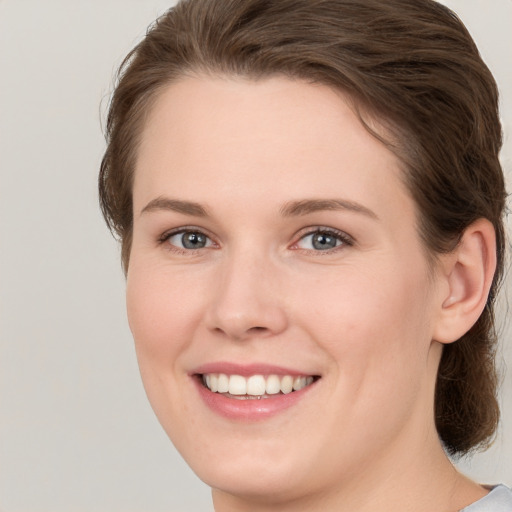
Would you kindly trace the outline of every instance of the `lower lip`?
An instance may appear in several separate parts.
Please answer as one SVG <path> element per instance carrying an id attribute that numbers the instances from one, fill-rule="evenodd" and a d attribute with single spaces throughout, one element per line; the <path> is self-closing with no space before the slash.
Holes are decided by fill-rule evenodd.
<path id="1" fill-rule="evenodd" d="M 194 380 L 199 393 L 204 402 L 211 410 L 220 415 L 232 420 L 239 420 L 251 422 L 266 419 L 282 412 L 295 405 L 315 386 L 315 382 L 298 391 L 294 391 L 287 394 L 280 394 L 272 395 L 268 398 L 256 399 L 238 399 L 230 398 L 219 393 L 214 393 L 204 386 L 200 378 L 194 377 Z"/>

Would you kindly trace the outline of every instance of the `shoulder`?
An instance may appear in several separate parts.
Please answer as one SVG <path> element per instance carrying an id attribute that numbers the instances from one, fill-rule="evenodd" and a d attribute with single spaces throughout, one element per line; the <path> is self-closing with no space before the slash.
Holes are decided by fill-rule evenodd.
<path id="1" fill-rule="evenodd" d="M 512 512 L 512 490 L 504 485 L 497 485 L 491 489 L 488 495 L 476 502 L 459 512 Z"/>

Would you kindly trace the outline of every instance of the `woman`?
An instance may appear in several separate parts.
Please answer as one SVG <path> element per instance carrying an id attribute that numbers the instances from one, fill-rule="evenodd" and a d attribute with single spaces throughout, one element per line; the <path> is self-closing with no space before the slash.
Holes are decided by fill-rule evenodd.
<path id="1" fill-rule="evenodd" d="M 109 227 L 120 237 L 127 280 L 128 315 L 146 393 L 165 431 L 197 475 L 212 487 L 215 510 L 457 511 L 512 510 L 512 495 L 504 485 L 489 490 L 458 473 L 447 458 L 489 445 L 498 423 L 494 353 L 493 304 L 503 269 L 504 247 L 503 211 L 506 194 L 498 154 L 501 144 L 496 85 L 467 31 L 451 11 L 431 0 L 188 0 L 163 15 L 124 62 L 109 112 L 106 149 L 100 176 L 101 205 Z"/>

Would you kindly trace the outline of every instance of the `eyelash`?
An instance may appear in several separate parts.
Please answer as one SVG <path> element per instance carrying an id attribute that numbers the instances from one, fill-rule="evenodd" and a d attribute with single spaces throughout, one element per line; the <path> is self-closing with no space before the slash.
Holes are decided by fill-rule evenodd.
<path id="1" fill-rule="evenodd" d="M 317 227 L 313 228 L 307 228 L 307 230 L 301 234 L 297 242 L 294 243 L 292 247 L 294 250 L 298 250 L 318 253 L 327 255 L 340 250 L 345 247 L 349 247 L 353 246 L 355 242 L 354 239 L 344 232 L 336 229 L 323 227 Z M 308 237 L 314 236 L 315 235 L 322 235 L 334 238 L 339 244 L 332 248 L 322 250 L 308 249 L 303 249 L 296 246 Z"/>
<path id="2" fill-rule="evenodd" d="M 344 247 L 349 247 L 353 246 L 355 242 L 353 238 L 344 232 L 332 228 L 316 227 L 314 228 L 305 228 L 308 230 L 301 234 L 297 241 L 292 244 L 291 249 L 322 254 L 331 254 L 339 250 Z M 192 227 L 184 227 L 166 232 L 159 237 L 158 241 L 159 245 L 167 244 L 167 250 L 180 254 L 193 254 L 206 248 L 217 245 L 210 236 L 200 229 Z M 168 242 L 173 236 L 186 234 L 187 233 L 204 236 L 211 244 L 197 249 L 186 248 L 182 248 Z M 332 248 L 323 250 L 305 249 L 296 246 L 309 236 L 315 235 L 322 235 L 334 238 L 339 244 Z"/>
<path id="3" fill-rule="evenodd" d="M 159 237 L 158 241 L 159 245 L 167 245 L 166 249 L 172 252 L 180 254 L 192 254 L 196 253 L 202 249 L 210 247 L 209 246 L 196 249 L 182 248 L 168 242 L 174 236 L 179 235 L 183 235 L 187 233 L 192 234 L 203 236 L 209 241 L 214 243 L 212 240 L 212 238 L 200 229 L 192 227 L 188 228 L 187 227 L 184 227 L 169 231 L 164 233 Z"/>

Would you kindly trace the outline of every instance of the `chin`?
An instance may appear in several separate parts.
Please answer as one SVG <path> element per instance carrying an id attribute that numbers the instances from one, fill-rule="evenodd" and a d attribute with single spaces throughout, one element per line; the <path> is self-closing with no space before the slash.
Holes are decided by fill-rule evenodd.
<path id="1" fill-rule="evenodd" d="M 256 503 L 269 503 L 290 502 L 310 494 L 321 492 L 321 487 L 332 478 L 333 474 L 327 474 L 322 470 L 324 465 L 318 457 L 311 457 L 303 442 L 294 442 L 293 436 L 286 444 L 286 435 L 281 433 L 278 439 L 260 440 L 253 442 L 247 439 L 239 439 L 232 442 L 226 441 L 216 444 L 210 439 L 209 452 L 201 454 L 194 450 L 191 454 L 188 448 L 182 454 L 186 461 L 199 478 L 216 492 L 224 493 Z M 330 461 L 326 461 L 328 466 Z"/>
<path id="2" fill-rule="evenodd" d="M 289 502 L 302 497 L 309 492 L 306 476 L 292 470 L 278 470 L 270 468 L 262 469 L 259 463 L 256 468 L 246 467 L 243 471 L 233 467 L 219 468 L 218 466 L 212 471 L 205 468 L 197 472 L 199 478 L 213 489 L 213 492 L 225 493 L 255 503 L 270 503 Z"/>

